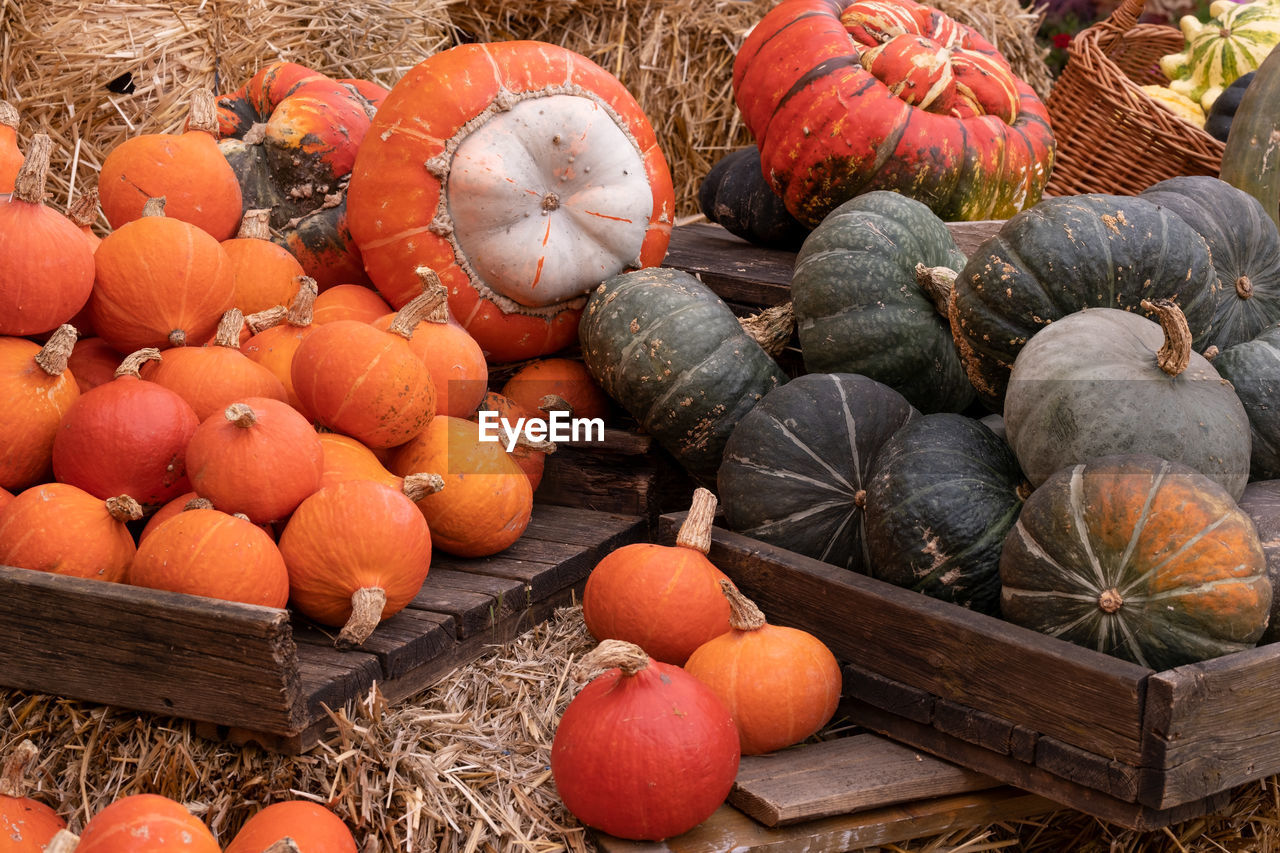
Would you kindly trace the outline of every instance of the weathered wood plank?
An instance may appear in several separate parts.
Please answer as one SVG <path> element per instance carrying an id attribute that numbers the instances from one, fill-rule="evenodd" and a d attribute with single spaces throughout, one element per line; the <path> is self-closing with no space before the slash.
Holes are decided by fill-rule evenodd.
<path id="1" fill-rule="evenodd" d="M 842 668 L 843 694 L 920 723 L 929 724 L 933 718 L 933 708 L 936 698 L 932 694 L 886 678 L 850 663 L 843 663 Z"/>
<path id="2" fill-rule="evenodd" d="M 452 617 L 411 608 L 406 608 L 381 622 L 365 642 L 354 651 L 371 655 L 377 659 L 381 670 L 377 678 L 383 681 L 396 678 L 437 657 L 457 641 Z M 317 625 L 300 617 L 294 620 L 293 635 L 299 645 L 333 645 L 337 630 Z"/>
<path id="3" fill-rule="evenodd" d="M 1039 768 L 1070 781 L 1102 792 L 1117 799 L 1127 802 L 1137 802 L 1139 785 L 1139 768 L 1131 764 L 1113 760 L 1062 742 L 1050 737 L 1041 736 L 1037 741 L 1034 763 Z"/>
<path id="4" fill-rule="evenodd" d="M 632 515 L 613 513 L 596 512 L 585 514 L 576 508 L 547 505 L 536 505 L 530 526 L 520 541 L 537 540 L 586 546 L 602 553 L 612 549 L 622 542 L 635 541 L 644 535 L 644 521 Z"/>
<path id="5" fill-rule="evenodd" d="M 408 607 L 448 615 L 455 620 L 456 631 L 460 639 L 488 630 L 498 619 L 522 606 L 525 601 L 524 587 L 521 581 L 482 575 L 476 575 L 433 567 L 419 592 Z"/>
<path id="6" fill-rule="evenodd" d="M 1054 811 L 1056 806 L 1047 799 L 1010 788 L 1001 788 L 870 810 L 851 815 L 824 818 L 776 828 L 766 827 L 729 805 L 724 805 L 695 829 L 662 842 L 631 842 L 593 831 L 591 835 L 603 853 L 801 853 L 840 853 L 944 833 L 952 830 L 1026 818 Z"/>
<path id="7" fill-rule="evenodd" d="M 0 566 L 0 634 L 5 640 L 2 682 L 5 686 L 187 718 L 232 724 L 256 724 L 291 731 L 302 724 L 297 706 L 302 691 L 296 671 L 296 652 L 286 611 Z"/>
<path id="8" fill-rule="evenodd" d="M 874 808 L 997 787 L 997 781 L 872 734 L 863 733 L 781 750 L 767 755 L 743 756 L 727 802 L 767 826 L 778 826 Z"/>
<path id="9" fill-rule="evenodd" d="M 1144 682 L 1150 670 L 943 602 L 716 528 L 709 558 L 763 609 L 771 621 L 803 628 L 825 641 L 839 660 L 850 661 L 892 680 L 1058 738 L 1064 742 L 1135 764 L 1141 760 Z M 662 518 L 660 541 L 672 542 L 683 513 Z"/>
<path id="10" fill-rule="evenodd" d="M 596 511 L 643 517 L 653 524 L 662 512 L 677 511 L 688 506 L 693 487 L 691 479 L 667 452 L 655 446 L 644 453 L 619 452 L 613 448 L 603 448 L 601 453 L 594 445 L 561 447 L 547 458 L 542 479 L 534 497 L 541 503 L 584 508 Z M 640 439 L 651 440 L 647 435 L 635 435 Z"/>
<path id="11" fill-rule="evenodd" d="M 1280 716 L 1276 712 L 1276 698 L 1280 693 L 1280 644 L 1269 645 L 1158 673 L 1149 678 L 1146 726 L 1148 734 L 1140 801 L 1156 807 L 1200 796 L 1280 772 Z"/>
<path id="12" fill-rule="evenodd" d="M 673 229 L 670 242 L 663 266 L 682 270 L 696 275 L 724 300 L 742 302 L 758 306 L 772 306 L 790 301 L 790 280 L 796 254 L 792 252 L 755 246 L 734 236 L 720 226 L 708 223 L 693 223 Z"/>

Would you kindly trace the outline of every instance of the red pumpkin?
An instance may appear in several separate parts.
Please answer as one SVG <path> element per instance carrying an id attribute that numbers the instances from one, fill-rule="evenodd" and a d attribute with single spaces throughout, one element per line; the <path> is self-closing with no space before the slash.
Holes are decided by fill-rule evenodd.
<path id="1" fill-rule="evenodd" d="M 234 305 L 247 316 L 280 305 L 287 305 L 293 298 L 298 286 L 298 279 L 306 274 L 300 263 L 287 249 L 272 242 L 269 224 L 270 210 L 246 210 L 236 236 L 221 243 L 231 261 L 235 283 Z"/>
<path id="2" fill-rule="evenodd" d="M 1053 163 L 1054 145 L 1047 110 L 1029 85 L 1015 77 L 995 47 L 972 29 L 915 0 L 788 0 L 773 7 L 749 33 L 735 59 L 732 81 L 737 105 L 759 148 L 764 177 L 798 220 L 812 228 L 843 201 L 871 190 L 889 189 L 926 203 L 944 220 L 1003 219 L 1039 201 Z"/>
<path id="3" fill-rule="evenodd" d="M 590 573 L 583 594 L 583 617 L 590 632 L 597 640 L 616 639 L 634 643 L 658 660 L 680 666 L 703 643 L 730 630 L 730 606 L 719 585 L 729 579 L 706 558 L 717 502 L 713 493 L 699 487 L 695 492 L 690 510 L 673 547 L 641 542 L 621 547 L 603 558 Z"/>
<path id="4" fill-rule="evenodd" d="M 48 332 L 69 321 L 87 302 L 94 283 L 94 253 L 76 225 L 65 216 L 43 203 L 52 142 L 46 134 L 36 134 L 10 196 L 0 196 L 0 311 L 0 335 L 27 336 Z"/>
<path id="5" fill-rule="evenodd" d="M 630 268 L 658 265 L 666 254 L 674 212 L 674 193 L 667 165 L 643 110 L 618 80 L 585 57 L 555 45 L 531 40 L 462 45 L 431 55 L 400 79 L 379 109 L 355 162 L 348 199 L 351 229 L 373 284 L 394 307 L 402 306 L 421 290 L 415 270 L 423 265 L 436 271 L 449 292 L 450 311 L 495 363 L 546 355 L 574 342 L 586 294 L 606 278 Z"/>
<path id="6" fill-rule="evenodd" d="M 75 340 L 67 365 L 74 377 L 77 385 L 82 393 L 111 380 L 123 360 L 124 356 L 99 337 L 82 337 Z"/>
<path id="7" fill-rule="evenodd" d="M 296 63 L 278 62 L 263 67 L 237 90 L 218 99 L 218 118 L 221 136 L 220 149 L 239 179 L 246 209 L 269 209 L 273 240 L 297 258 L 306 275 L 316 280 L 322 290 L 337 283 L 367 283 L 362 261 L 347 225 L 346 189 L 355 155 L 366 135 L 382 87 L 372 83 L 334 80 Z"/>
<path id="8" fill-rule="evenodd" d="M 322 487 L 298 506 L 281 533 L 279 546 L 288 567 L 292 606 L 318 623 L 342 628 L 335 642 L 340 649 L 361 646 L 381 621 L 399 612 L 415 597 L 428 573 L 432 554 L 432 534 L 410 495 L 373 480 L 353 479 Z"/>
<path id="9" fill-rule="evenodd" d="M 134 794 L 117 799 L 94 815 L 84 826 L 74 853 L 221 853 L 220 847 L 209 829 L 180 803 L 166 797 L 154 794 Z"/>
<path id="10" fill-rule="evenodd" d="M 6 757 L 0 768 L 0 839 L 3 839 L 5 853 L 43 853 L 47 844 L 65 825 L 65 821 L 49 806 L 28 796 L 27 769 L 38 756 L 38 750 L 30 740 L 22 740 Z"/>
<path id="11" fill-rule="evenodd" d="M 293 839 L 300 853 L 357 853 L 357 844 L 345 823 L 331 810 L 320 804 L 304 800 L 286 800 L 273 803 L 256 812 L 248 819 L 226 847 L 224 853 L 265 853 L 274 844 L 286 837 Z"/>
<path id="12" fill-rule="evenodd" d="M 17 143 L 17 131 L 20 119 L 18 112 L 9 102 L 0 100 L 0 194 L 13 192 L 16 177 L 24 161 L 24 157 Z"/>
<path id="13" fill-rule="evenodd" d="M 112 380 L 80 395 L 63 416 L 52 446 L 52 467 L 56 480 L 78 486 L 103 500 L 124 493 L 137 499 L 148 512 L 190 489 L 185 460 L 187 445 L 200 422 L 190 405 L 177 393 L 140 377 L 141 363 L 162 357 L 157 349 L 143 349 L 126 357 Z"/>
<path id="14" fill-rule="evenodd" d="M 132 497 L 122 496 L 102 500 L 72 485 L 54 482 L 32 486 L 14 497 L 0 519 L 0 564 L 64 575 L 115 582 L 123 581 L 136 551 L 133 535 L 127 525 L 142 518 L 142 508 Z"/>
<path id="15" fill-rule="evenodd" d="M 561 718 L 552 743 L 550 765 L 558 793 L 569 811 L 583 823 L 623 839 L 656 841 L 685 833 L 709 817 L 725 800 L 737 774 L 740 758 L 737 730 L 726 708 L 709 688 L 678 667 L 653 660 L 635 645 L 607 639 L 581 661 L 583 666 L 612 667 L 586 685 L 569 704 Z"/>
<path id="16" fill-rule="evenodd" d="M 164 197 L 166 215 L 173 219 L 192 224 L 219 241 L 230 239 L 235 233 L 242 215 L 242 200 L 240 186 L 231 167 L 219 151 L 217 114 L 213 93 L 197 89 L 191 95 L 191 110 L 186 129 L 177 133 L 150 133 L 137 135 L 125 140 L 112 149 L 103 160 L 98 182 L 98 191 L 103 212 L 113 229 L 140 218 L 149 199 Z"/>
<path id="17" fill-rule="evenodd" d="M 81 394 L 76 379 L 67 367 L 75 340 L 75 330 L 70 325 L 59 328 L 43 347 L 25 338 L 0 336 L 0 396 L 6 403 L 0 410 L 0 487 L 17 490 L 47 478 L 51 468 L 53 445 L 63 418 Z"/>

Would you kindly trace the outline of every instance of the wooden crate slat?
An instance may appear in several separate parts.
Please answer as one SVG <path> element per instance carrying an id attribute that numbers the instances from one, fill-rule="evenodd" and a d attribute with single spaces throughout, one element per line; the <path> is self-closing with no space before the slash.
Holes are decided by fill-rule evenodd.
<path id="1" fill-rule="evenodd" d="M 642 526 L 642 521 L 631 515 L 600 512 L 585 514 L 580 508 L 540 504 L 535 507 L 533 519 L 521 540 L 538 540 L 586 546 L 602 552 L 612 550 L 618 543 L 630 540 Z"/>
<path id="2" fill-rule="evenodd" d="M 526 600 L 522 581 L 433 568 L 409 607 L 449 615 L 454 619 L 458 638 L 463 639 L 488 630 L 501 618 L 517 609 Z"/>
<path id="3" fill-rule="evenodd" d="M 371 655 L 377 659 L 380 669 L 379 680 L 387 680 L 399 677 L 405 673 L 436 657 L 454 644 L 456 637 L 451 616 L 406 608 L 381 622 L 365 642 L 352 651 Z M 318 625 L 298 617 L 294 620 L 293 633 L 298 644 L 332 646 L 338 630 Z"/>
<path id="4" fill-rule="evenodd" d="M 301 723 L 297 705 L 302 692 L 296 672 L 296 653 L 286 611 L 0 566 L 0 635 L 6 638 L 3 685 L 192 719 L 243 724 L 255 721 L 290 731 Z"/>
<path id="5" fill-rule="evenodd" d="M 998 787 L 998 781 L 901 745 L 874 734 L 864 733 L 782 750 L 766 755 L 744 756 L 727 802 L 767 826 L 779 826 L 879 807 Z"/>
<path id="6" fill-rule="evenodd" d="M 790 301 L 790 281 L 796 255 L 792 252 L 755 246 L 732 235 L 720 226 L 706 223 L 693 223 L 673 229 L 663 266 L 695 274 L 724 300 L 742 302 L 769 307 Z"/>
<path id="7" fill-rule="evenodd" d="M 631 842 L 593 831 L 591 835 L 603 853 L 757 853 L 839 853 L 941 834 L 955 829 L 976 827 L 1048 813 L 1056 806 L 1044 798 L 1008 787 L 876 809 L 849 815 L 824 818 L 782 827 L 766 827 L 730 805 L 723 805 L 698 827 L 663 842 Z"/>
<path id="8" fill-rule="evenodd" d="M 1151 670 L 1059 641 L 1034 632 L 717 528 L 709 558 L 776 622 L 806 629 L 821 638 L 839 658 L 908 685 L 1053 736 L 1065 742 L 1137 764 L 1141 760 L 1144 683 Z M 661 541 L 672 542 L 683 513 L 664 516 L 660 530 Z"/>

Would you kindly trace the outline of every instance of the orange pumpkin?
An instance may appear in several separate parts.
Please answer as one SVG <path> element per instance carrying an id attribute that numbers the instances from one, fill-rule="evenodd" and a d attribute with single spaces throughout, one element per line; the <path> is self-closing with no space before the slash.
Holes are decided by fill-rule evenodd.
<path id="1" fill-rule="evenodd" d="M 588 418 L 605 418 L 609 413 L 610 401 L 581 360 L 568 358 L 545 358 L 532 361 L 519 369 L 501 387 L 502 394 L 528 409 L 537 410 L 546 396 L 553 395 L 567 401 L 575 417 Z"/>
<path id="2" fill-rule="evenodd" d="M 11 196 L 0 196 L 0 298 L 0 335 L 28 336 L 48 332 L 69 321 L 86 304 L 94 283 L 94 253 L 75 224 L 61 213 L 43 203 L 52 142 L 46 134 L 38 134 L 33 139 Z"/>
<path id="3" fill-rule="evenodd" d="M 222 246 L 231 260 L 235 284 L 234 305 L 247 315 L 266 310 L 278 305 L 288 305 L 297 290 L 297 280 L 305 274 L 302 265 L 288 250 L 272 241 L 269 227 L 270 211 L 265 209 L 245 211 L 237 236 L 222 242 Z"/>
<path id="4" fill-rule="evenodd" d="M 198 494 L 211 500 L 215 507 L 229 513 L 241 513 L 254 523 L 269 523 L 286 518 L 306 498 L 319 488 L 323 469 L 323 452 L 319 438 L 309 421 L 286 403 L 272 398 L 248 397 L 226 407 L 222 413 L 211 415 L 194 431 L 186 452 L 186 461 L 191 484 Z"/>
<path id="5" fill-rule="evenodd" d="M 36 747 L 30 740 L 22 740 L 5 758 L 0 768 L 0 835 L 5 853 L 43 853 L 51 839 L 65 826 L 65 821 L 49 806 L 28 796 L 29 788 L 26 778 L 28 767 L 40 756 Z"/>
<path id="6" fill-rule="evenodd" d="M 394 309 L 372 288 L 361 284 L 339 284 L 322 291 L 315 301 L 313 322 L 319 325 L 340 320 L 356 320 L 371 323 Z"/>
<path id="7" fill-rule="evenodd" d="M 140 543 L 126 578 L 131 585 L 283 609 L 289 598 L 289 580 L 286 565 L 277 545 L 263 529 L 242 517 L 211 508 L 188 508 L 157 525 Z"/>
<path id="8" fill-rule="evenodd" d="M 140 217 L 115 228 L 102 241 L 93 257 L 97 269 L 90 309 L 91 322 L 98 335 L 122 353 L 148 347 L 160 348 L 202 343 L 212 336 L 222 315 L 233 306 L 235 283 L 231 262 L 219 242 L 198 227 L 164 214 L 164 205 L 153 199 Z"/>
<path id="9" fill-rule="evenodd" d="M 104 501 L 72 485 L 54 482 L 32 486 L 14 497 L 0 519 L 0 564 L 64 575 L 115 582 L 123 581 L 136 551 L 133 535 L 127 525 L 144 517 L 141 506 L 130 496 L 113 497 Z"/>
<path id="10" fill-rule="evenodd" d="M 319 803 L 303 800 L 285 800 L 267 805 L 248 819 L 226 847 L 224 853 L 264 853 L 274 844 L 287 837 L 293 839 L 300 853 L 357 853 L 357 844 L 345 823 L 332 811 Z"/>
<path id="11" fill-rule="evenodd" d="M 227 240 L 235 234 L 242 212 L 242 195 L 237 177 L 218 147 L 217 105 L 212 93 L 197 89 L 192 95 L 190 113 L 185 131 L 178 133 L 152 133 L 136 135 L 115 146 L 103 160 L 98 185 L 101 206 L 110 225 L 116 229 L 143 216 L 148 199 L 164 197 L 169 217 L 194 225 L 218 241 Z"/>
<path id="12" fill-rule="evenodd" d="M 84 826 L 74 853 L 221 853 L 220 847 L 209 829 L 180 803 L 158 794 L 134 794 L 117 799 L 94 815 Z"/>
<path id="13" fill-rule="evenodd" d="M 642 542 L 623 546 L 604 557 L 589 574 L 583 595 L 583 619 L 596 640 L 615 639 L 635 643 L 657 660 L 681 666 L 700 645 L 730 630 L 730 606 L 720 587 L 720 581 L 729 579 L 707 559 L 717 501 L 713 493 L 699 487 L 695 492 L 689 513 L 681 527 L 674 547 Z"/>
<path id="14" fill-rule="evenodd" d="M 339 648 L 354 648 L 367 640 L 379 622 L 399 612 L 415 597 L 429 571 L 432 551 L 432 533 L 409 495 L 374 480 L 357 479 L 338 482 L 319 489 L 299 505 L 280 534 L 279 547 L 288 568 L 292 604 L 299 612 L 321 624 L 342 628 L 335 642 Z"/>
<path id="15" fill-rule="evenodd" d="M 124 356 L 99 337 L 82 337 L 75 340 L 67 365 L 71 371 L 79 388 L 82 393 L 111 380 L 123 360 Z"/>
<path id="16" fill-rule="evenodd" d="M 292 372 L 293 357 L 301 343 L 313 330 L 314 305 L 317 299 L 317 286 L 314 280 L 305 276 L 299 279 L 289 309 L 279 321 L 256 332 L 243 344 L 242 351 L 245 356 L 267 369 L 279 379 L 284 388 L 288 402 L 295 408 L 306 413 L 293 385 Z"/>
<path id="17" fill-rule="evenodd" d="M 6 101 L 0 100 L 0 194 L 13 192 L 16 177 L 24 161 L 23 155 L 17 143 L 17 130 L 20 120 L 19 114 L 14 106 Z"/>
<path id="18" fill-rule="evenodd" d="M 571 412 L 569 405 L 556 398 L 556 402 L 547 402 L 540 406 L 537 411 L 532 411 L 496 392 L 491 391 L 486 393 L 479 406 L 478 410 L 470 419 L 478 423 L 482 413 L 494 412 L 499 420 L 515 425 L 521 417 L 526 420 L 543 418 L 554 408 L 562 408 Z M 545 468 L 546 455 L 556 449 L 553 442 L 531 443 L 522 434 L 508 453 L 530 480 L 531 487 L 536 491 L 540 484 Z"/>
<path id="19" fill-rule="evenodd" d="M 67 365 L 75 340 L 75 330 L 70 326 L 62 326 L 43 347 L 25 338 L 0 336 L 0 396 L 6 403 L 0 407 L 0 486 L 12 490 L 22 489 L 47 477 L 51 468 L 53 445 L 63 417 L 80 395 L 80 388 Z"/>
<path id="20" fill-rule="evenodd" d="M 399 490 L 403 488 L 403 478 L 389 471 L 372 451 L 356 439 L 338 433 L 322 432 L 318 435 L 323 451 L 323 467 L 321 487 L 351 479 L 369 479 Z"/>
<path id="21" fill-rule="evenodd" d="M 479 426 L 471 421 L 441 415 L 433 419 L 425 429 L 393 452 L 389 468 L 401 476 L 417 473 L 438 474 L 445 486 L 438 492 L 427 495 L 417 502 L 431 530 L 434 546 L 450 554 L 463 557 L 487 556 L 506 549 L 525 532 L 532 515 L 532 489 L 528 478 L 499 443 L 480 441 Z"/>
<path id="22" fill-rule="evenodd" d="M 711 688 L 728 709 L 738 729 L 742 754 L 762 754 L 796 744 L 815 733 L 833 717 L 841 695 L 842 677 L 838 660 L 821 640 L 806 631 L 790 627 L 769 625 L 759 608 L 725 579 L 719 583 L 731 606 L 730 631 L 709 640 L 696 649 L 684 665 L 685 670 Z"/>

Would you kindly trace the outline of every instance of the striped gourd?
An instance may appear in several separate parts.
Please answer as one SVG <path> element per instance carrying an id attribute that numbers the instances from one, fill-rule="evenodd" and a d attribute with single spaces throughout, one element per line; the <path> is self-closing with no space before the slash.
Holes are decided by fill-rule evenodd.
<path id="1" fill-rule="evenodd" d="M 1207 111 L 1221 92 L 1241 75 L 1254 70 L 1280 40 L 1280 6 L 1273 0 L 1257 0 L 1251 3 L 1238 4 L 1232 0 L 1215 0 L 1210 7 L 1211 18 L 1205 23 L 1190 15 L 1182 17 L 1180 24 L 1186 43 L 1186 49 L 1181 53 L 1167 55 L 1160 60 L 1161 71 L 1170 79 L 1170 88 L 1199 102 Z"/>

